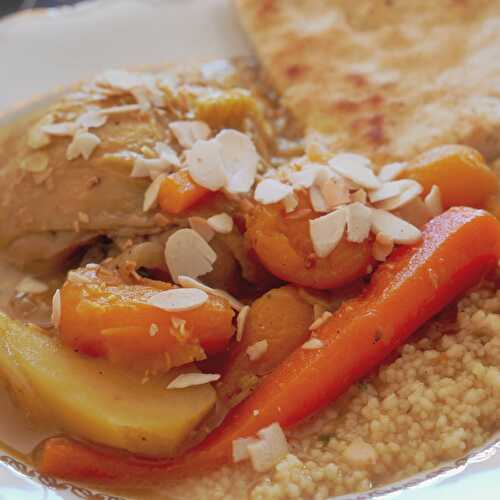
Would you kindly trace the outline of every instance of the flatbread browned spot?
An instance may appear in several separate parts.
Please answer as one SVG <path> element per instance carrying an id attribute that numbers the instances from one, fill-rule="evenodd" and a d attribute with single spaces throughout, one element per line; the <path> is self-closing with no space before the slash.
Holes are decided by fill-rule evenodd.
<path id="1" fill-rule="evenodd" d="M 310 139 L 320 140 L 334 149 L 358 152 L 380 161 L 408 158 L 421 151 L 443 143 L 464 143 L 479 149 L 488 160 L 500 156 L 500 93 L 500 0 L 392 0 L 303 0 L 299 2 L 284 0 L 236 0 L 240 18 L 272 80 L 282 94 L 283 100 L 308 129 Z"/>

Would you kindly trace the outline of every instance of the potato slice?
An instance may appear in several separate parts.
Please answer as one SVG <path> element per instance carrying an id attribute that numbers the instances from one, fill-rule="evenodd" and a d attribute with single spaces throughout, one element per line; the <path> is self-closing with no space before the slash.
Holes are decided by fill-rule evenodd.
<path id="1" fill-rule="evenodd" d="M 167 383 L 180 373 L 197 371 L 195 367 L 189 366 L 152 379 L 143 383 L 140 376 L 114 366 L 103 360 L 84 357 L 64 348 L 55 340 L 34 327 L 22 325 L 0 314 L 0 373 L 7 383 L 15 399 L 34 422 L 51 422 L 70 434 L 98 443 L 128 450 L 135 453 L 152 456 L 170 456 L 176 453 L 182 443 L 214 406 L 216 398 L 215 391 L 209 384 L 176 390 L 167 390 Z"/>

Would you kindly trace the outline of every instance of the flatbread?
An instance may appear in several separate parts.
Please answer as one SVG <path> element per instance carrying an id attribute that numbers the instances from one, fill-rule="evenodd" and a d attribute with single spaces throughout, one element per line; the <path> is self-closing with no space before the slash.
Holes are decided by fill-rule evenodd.
<path id="1" fill-rule="evenodd" d="M 365 153 L 377 159 L 406 159 L 427 148 L 444 143 L 463 143 L 478 148 L 489 160 L 500 156 L 500 12 L 500 0 L 236 0 L 240 18 L 272 80 L 282 94 L 284 102 L 307 127 L 310 137 L 320 138 L 334 148 Z"/>

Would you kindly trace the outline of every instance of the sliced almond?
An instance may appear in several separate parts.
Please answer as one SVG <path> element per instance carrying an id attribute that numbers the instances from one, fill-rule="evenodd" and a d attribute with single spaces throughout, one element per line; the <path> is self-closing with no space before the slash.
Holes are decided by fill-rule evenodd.
<path id="1" fill-rule="evenodd" d="M 357 202 L 345 206 L 346 213 L 347 231 L 347 240 L 352 242 L 359 243 L 367 239 L 370 233 L 372 218 L 372 208 Z"/>
<path id="2" fill-rule="evenodd" d="M 55 328 L 59 328 L 61 320 L 61 296 L 59 288 L 54 294 L 52 301 L 52 310 L 51 317 L 52 323 Z"/>
<path id="3" fill-rule="evenodd" d="M 220 144 L 220 152 L 227 178 L 226 190 L 230 193 L 237 194 L 249 192 L 255 181 L 259 160 L 259 156 L 253 143 L 247 135 L 235 130 L 227 130 L 220 131 L 214 139 Z"/>
<path id="4" fill-rule="evenodd" d="M 199 234 L 209 243 L 215 235 L 215 231 L 211 228 L 206 219 L 198 216 L 195 216 L 188 218 L 188 222 L 191 228 Z"/>
<path id="5" fill-rule="evenodd" d="M 372 171 L 372 166 L 370 161 L 368 158 L 358 155 L 350 153 L 340 153 L 333 157 L 329 162 L 329 166 L 336 172 L 344 177 L 351 180 L 361 187 L 367 189 L 378 189 L 381 185 L 381 183 Z"/>
<path id="6" fill-rule="evenodd" d="M 337 210 L 328 214 L 309 221 L 309 229 L 310 235 L 316 255 L 321 258 L 327 257 L 336 247 L 342 238 L 343 236 L 346 224 L 346 212 L 342 209 L 337 209 Z"/>
<path id="7" fill-rule="evenodd" d="M 397 183 L 402 190 L 398 195 L 384 200 L 380 202 L 375 203 L 376 207 L 385 210 L 391 211 L 399 208 L 410 202 L 422 193 L 423 189 L 419 183 L 410 179 L 405 179 L 397 181 L 392 181 L 393 183 Z"/>
<path id="8" fill-rule="evenodd" d="M 158 195 L 162 184 L 165 179 L 166 179 L 167 175 L 165 174 L 159 174 L 154 180 L 145 191 L 144 199 L 143 204 L 143 211 L 146 212 L 155 207 L 157 202 Z"/>
<path id="9" fill-rule="evenodd" d="M 319 349 L 323 347 L 324 347 L 324 343 L 321 339 L 315 338 L 311 338 L 302 345 L 302 349 L 311 350 Z"/>
<path id="10" fill-rule="evenodd" d="M 232 218 L 229 214 L 225 213 L 221 213 L 213 216 L 207 219 L 207 223 L 210 227 L 212 229 L 216 232 L 222 234 L 229 234 L 233 229 L 234 224 Z"/>
<path id="11" fill-rule="evenodd" d="M 266 353 L 268 349 L 268 340 L 261 340 L 251 345 L 247 348 L 246 352 L 251 362 L 256 361 L 262 357 Z"/>
<path id="12" fill-rule="evenodd" d="M 382 232 L 378 233 L 372 247 L 372 255 L 376 260 L 381 262 L 385 261 L 392 252 L 394 248 L 394 242 L 391 237 Z"/>
<path id="13" fill-rule="evenodd" d="M 371 191 L 369 194 L 369 199 L 371 203 L 379 202 L 398 196 L 405 190 L 408 188 L 408 183 L 404 180 L 397 180 L 393 181 L 385 182 L 379 189 Z"/>
<path id="14" fill-rule="evenodd" d="M 422 235 L 419 229 L 400 218 L 384 210 L 378 209 L 373 209 L 372 224 L 372 228 L 375 234 L 383 233 L 393 240 L 394 243 L 401 244 L 410 245 L 420 241 Z"/>
<path id="15" fill-rule="evenodd" d="M 309 196 L 312 207 L 315 212 L 321 213 L 325 213 L 329 211 L 329 208 L 324 198 L 320 188 L 314 185 L 309 189 Z"/>
<path id="16" fill-rule="evenodd" d="M 161 159 L 176 167 L 180 167 L 181 164 L 176 152 L 166 143 L 159 142 L 156 143 L 154 148 L 157 153 Z"/>
<path id="17" fill-rule="evenodd" d="M 233 309 L 237 311 L 241 311 L 244 307 L 242 303 L 232 296 L 223 290 L 217 289 L 212 288 L 202 283 L 195 279 L 188 276 L 180 275 L 178 278 L 178 282 L 180 286 L 187 287 L 198 288 L 210 294 L 212 294 L 227 300 L 230 305 Z"/>
<path id="18" fill-rule="evenodd" d="M 139 157 L 134 160 L 134 164 L 130 176 L 134 178 L 140 178 L 149 177 L 154 181 L 161 173 L 170 173 L 172 169 L 172 165 L 167 161 L 161 158 L 145 158 Z"/>
<path id="19" fill-rule="evenodd" d="M 179 375 L 167 385 L 167 389 L 182 389 L 194 386 L 203 385 L 216 381 L 220 379 L 220 374 L 194 373 L 185 373 Z"/>
<path id="20" fill-rule="evenodd" d="M 27 276 L 21 280 L 15 287 L 16 291 L 21 293 L 40 294 L 46 292 L 49 288 L 47 284 L 30 276 Z"/>
<path id="21" fill-rule="evenodd" d="M 299 203 L 299 201 L 296 195 L 292 193 L 282 200 L 283 205 L 285 209 L 286 213 L 290 213 L 294 211 L 297 207 Z"/>
<path id="22" fill-rule="evenodd" d="M 176 288 L 158 293 L 149 298 L 148 304 L 166 311 L 173 312 L 187 311 L 199 308 L 201 306 L 208 300 L 208 294 L 201 290 L 194 288 Z"/>
<path id="23" fill-rule="evenodd" d="M 391 181 L 398 178 L 404 171 L 407 167 L 406 163 L 397 162 L 395 163 L 391 163 L 383 166 L 378 173 L 378 177 L 381 182 L 386 182 Z"/>
<path id="24" fill-rule="evenodd" d="M 424 202 L 430 213 L 432 217 L 439 215 L 443 212 L 442 198 L 440 189 L 437 185 L 433 185 L 430 191 L 425 198 Z"/>
<path id="25" fill-rule="evenodd" d="M 71 122 L 60 122 L 62 123 L 51 124 L 45 125 L 41 127 L 41 130 L 47 134 L 55 136 L 72 136 L 76 133 L 77 127 L 75 123 Z"/>
<path id="26" fill-rule="evenodd" d="M 140 74 L 129 72 L 125 70 L 113 69 L 109 69 L 96 77 L 95 82 L 100 85 L 106 86 L 117 90 L 128 91 L 143 84 L 143 82 Z"/>
<path id="27" fill-rule="evenodd" d="M 91 110 L 80 115 L 76 122 L 76 126 L 83 129 L 87 130 L 91 128 L 97 128 L 101 127 L 106 124 L 107 120 L 107 116 L 102 114 L 97 110 Z"/>
<path id="28" fill-rule="evenodd" d="M 101 142 L 100 138 L 94 134 L 87 132 L 77 132 L 74 137 L 72 141 L 68 146 L 66 152 L 66 158 L 71 161 L 81 156 L 86 160 L 88 160 L 94 151 Z"/>
<path id="29" fill-rule="evenodd" d="M 196 278 L 212 271 L 217 255 L 204 239 L 198 233 L 191 229 L 180 229 L 172 234 L 168 239 L 165 246 L 165 257 L 167 266 L 173 280 L 177 283 L 180 276 L 187 276 L 192 278 Z"/>
<path id="30" fill-rule="evenodd" d="M 296 189 L 303 188 L 308 189 L 315 184 L 316 179 L 320 166 L 318 165 L 310 165 L 297 172 L 293 172 L 288 175 L 289 180 Z"/>
<path id="31" fill-rule="evenodd" d="M 248 446 L 251 444 L 255 444 L 259 442 L 259 440 L 255 438 L 237 438 L 232 443 L 232 450 L 233 462 L 237 463 L 250 458 L 248 451 Z"/>
<path id="32" fill-rule="evenodd" d="M 196 142 L 200 140 L 204 140 L 208 139 L 211 133 L 210 127 L 206 123 L 199 121 L 177 121 L 169 123 L 169 127 L 172 132 L 181 146 L 185 148 L 192 148 Z"/>
<path id="33" fill-rule="evenodd" d="M 247 447 L 253 469 L 258 472 L 263 472 L 271 469 L 281 460 L 286 456 L 289 450 L 288 444 L 285 436 L 279 424 L 274 423 L 269 426 L 260 430 L 257 434 L 260 439 L 255 443 L 248 444 Z"/>
<path id="34" fill-rule="evenodd" d="M 309 331 L 313 331 L 319 328 L 323 325 L 332 317 L 332 313 L 329 311 L 324 311 L 320 317 L 318 318 L 309 326 Z"/>
<path id="35" fill-rule="evenodd" d="M 227 179 L 220 153 L 220 145 L 215 141 L 198 140 L 190 150 L 186 151 L 186 162 L 188 169 L 190 175 L 196 183 L 212 191 L 216 191 L 222 188 L 226 185 Z"/>
<path id="36" fill-rule="evenodd" d="M 333 209 L 339 205 L 346 204 L 350 202 L 350 196 L 349 189 L 348 185 L 342 177 L 338 179 L 328 179 L 321 187 L 321 193 L 329 209 Z"/>
<path id="37" fill-rule="evenodd" d="M 43 131 L 42 127 L 53 123 L 54 118 L 52 114 L 48 114 L 41 119 L 29 130 L 27 138 L 27 143 L 29 147 L 33 149 L 37 149 L 45 146 L 49 144 L 51 140 L 50 135 Z"/>
<path id="38" fill-rule="evenodd" d="M 250 306 L 244 306 L 238 314 L 237 319 L 237 324 L 236 341 L 240 342 L 242 340 L 245 327 L 246 319 L 250 310 Z"/>
<path id="39" fill-rule="evenodd" d="M 68 272 L 67 276 L 67 280 L 73 283 L 82 284 L 87 284 L 94 283 L 95 280 L 90 276 L 86 274 L 73 270 Z"/>
<path id="40" fill-rule="evenodd" d="M 283 200 L 288 196 L 293 193 L 293 188 L 290 186 L 274 179 L 265 179 L 256 186 L 254 197 L 257 202 L 264 204 L 270 204 L 279 202 Z"/>

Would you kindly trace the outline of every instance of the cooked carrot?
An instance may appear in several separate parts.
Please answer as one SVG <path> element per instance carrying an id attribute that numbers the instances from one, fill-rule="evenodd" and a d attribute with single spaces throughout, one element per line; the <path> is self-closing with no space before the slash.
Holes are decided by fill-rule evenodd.
<path id="1" fill-rule="evenodd" d="M 484 208 L 487 200 L 497 189 L 497 179 L 495 174 L 486 164 L 481 154 L 475 149 L 462 145 L 445 145 L 434 148 L 423 153 L 410 162 L 408 167 L 400 176 L 418 181 L 424 188 L 424 194 L 428 193 L 434 184 L 440 188 L 444 209 L 454 206 L 468 206 Z"/>
<path id="2" fill-rule="evenodd" d="M 166 283 L 149 281 L 146 285 L 131 285 L 120 283 L 105 283 L 94 270 L 83 269 L 78 271 L 89 283 L 67 280 L 61 290 L 61 307 L 60 336 L 64 343 L 83 354 L 106 358 L 116 363 L 136 364 L 142 368 L 141 362 L 154 362 L 152 368 L 165 370 L 203 357 L 203 350 L 209 353 L 218 352 L 226 346 L 234 330 L 232 325 L 233 311 L 226 300 L 212 295 L 208 301 L 197 309 L 173 313 L 147 304 L 149 297 L 174 286 Z"/>
<path id="3" fill-rule="evenodd" d="M 315 254 L 309 232 L 309 221 L 319 215 L 311 210 L 310 202 L 304 193 L 299 193 L 299 207 L 288 215 L 281 204 L 255 206 L 248 216 L 246 236 L 263 265 L 271 273 L 281 279 L 297 285 L 319 289 L 329 289 L 339 287 L 349 283 L 366 274 L 369 267 L 373 260 L 371 253 L 372 241 L 368 239 L 361 243 L 353 243 L 344 238 L 330 255 L 324 258 L 318 258 Z"/>
<path id="4" fill-rule="evenodd" d="M 315 350 L 297 349 L 269 375 L 264 379 L 253 394 L 230 412 L 223 423 L 203 442 L 174 461 L 147 461 L 103 451 L 63 438 L 48 439 L 41 449 L 39 467 L 42 472 L 74 480 L 99 481 L 124 485 L 137 483 L 146 477 L 152 481 L 163 476 L 188 474 L 231 462 L 232 442 L 237 438 L 253 435 L 260 429 L 276 421 L 284 427 L 289 427 L 337 398 L 353 383 L 377 367 L 419 327 L 495 267 L 500 255 L 500 223 L 489 213 L 468 208 L 453 208 L 429 222 L 424 229 L 422 241 L 412 247 L 401 247 L 374 273 L 371 283 L 361 296 L 346 302 L 314 335 L 323 342 L 323 347 Z"/>
<path id="5" fill-rule="evenodd" d="M 191 178 L 186 170 L 180 170 L 169 175 L 162 183 L 158 196 L 158 202 L 162 210 L 171 214 L 178 214 L 192 207 L 210 196 L 211 191 L 195 183 Z"/>

